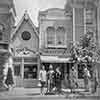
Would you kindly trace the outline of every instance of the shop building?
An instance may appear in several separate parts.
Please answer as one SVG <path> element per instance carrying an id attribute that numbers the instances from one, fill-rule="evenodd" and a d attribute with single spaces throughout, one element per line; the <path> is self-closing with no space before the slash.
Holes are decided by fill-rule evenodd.
<path id="1" fill-rule="evenodd" d="M 0 54 L 4 53 L 5 52 L 9 52 L 9 46 L 11 38 L 12 28 L 15 23 L 15 19 L 16 15 L 15 6 L 13 0 L 1 0 L 0 3 Z"/>
<path id="2" fill-rule="evenodd" d="M 100 31 L 100 0 L 68 0 L 66 5 L 65 6 L 65 11 L 67 12 L 71 11 L 72 12 L 73 22 L 73 42 L 76 41 L 76 42 L 79 41 L 80 37 L 83 35 L 81 34 L 86 34 L 88 32 L 92 32 L 93 34 L 93 36 L 97 44 L 97 46 L 99 46 L 100 48 L 100 33 L 99 35 Z M 83 72 L 82 66 L 78 66 L 78 68 L 77 68 L 79 72 L 78 73 L 78 78 L 80 78 L 81 82 L 83 77 L 82 72 Z M 100 64 L 100 61 L 98 61 L 96 66 L 98 71 L 98 79 L 100 79 L 100 66 L 99 68 Z M 71 9 L 67 10 L 69 6 L 69 8 Z M 80 71 L 81 73 L 79 73 Z"/>
<path id="3" fill-rule="evenodd" d="M 70 43 L 79 41 L 79 40 L 82 35 L 82 34 L 86 34 L 87 32 L 91 32 L 95 33 L 93 35 L 96 39 L 98 45 L 99 37 L 99 27 L 98 20 L 99 22 L 98 16 L 99 12 L 98 11 L 98 0 L 68 0 L 66 6 L 65 4 L 65 9 L 53 8 L 44 11 L 40 11 L 39 14 L 39 28 L 40 36 L 39 49 L 41 53 L 40 57 L 41 63 L 45 65 L 47 71 L 50 64 L 52 64 L 55 70 L 56 66 L 60 66 L 65 77 L 66 72 L 68 75 L 70 71 L 70 69 L 73 65 L 73 63 L 69 61 L 70 57 Z M 76 66 L 77 74 L 77 79 L 80 86 L 80 87 L 84 87 L 83 76 L 82 71 L 82 67 L 80 66 Z"/>
<path id="4" fill-rule="evenodd" d="M 42 53 L 40 55 L 41 64 L 43 64 L 44 65 L 46 70 L 48 71 L 50 64 L 52 65 L 54 70 L 57 68 L 55 67 L 60 67 L 62 71 L 63 75 L 63 77 L 66 73 L 69 74 L 69 71 L 72 65 L 72 64 L 69 59 L 70 59 L 69 56 L 70 56 L 69 49 L 70 43 L 73 39 L 73 30 L 72 32 L 73 26 L 72 17 L 70 16 L 72 16 L 71 12 L 67 12 L 65 15 L 65 11 L 64 9 L 56 8 L 50 8 L 52 9 L 48 9 L 44 11 L 40 11 L 39 14 L 39 30 L 40 34 L 38 35 L 40 35 L 39 48 L 40 51 L 38 52 Z"/>
<path id="5" fill-rule="evenodd" d="M 13 33 L 11 47 L 12 45 L 13 53 L 13 58 L 14 74 L 14 79 L 16 87 L 36 87 L 38 82 L 38 77 L 39 61 L 38 51 L 39 49 L 39 34 L 38 34 L 36 26 L 35 26 L 30 18 L 28 13 L 27 12 L 26 10 L 22 18 L 19 23 L 16 27 Z"/>

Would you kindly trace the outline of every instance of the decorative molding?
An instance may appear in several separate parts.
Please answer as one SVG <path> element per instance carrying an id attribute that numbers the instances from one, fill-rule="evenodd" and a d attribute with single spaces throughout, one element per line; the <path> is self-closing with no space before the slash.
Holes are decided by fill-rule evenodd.
<path id="1" fill-rule="evenodd" d="M 23 47 L 25 48 L 17 48 L 16 51 L 17 54 L 16 55 L 24 56 L 28 56 L 31 55 L 36 54 L 36 52 L 32 50 L 27 48 L 28 47 Z"/>

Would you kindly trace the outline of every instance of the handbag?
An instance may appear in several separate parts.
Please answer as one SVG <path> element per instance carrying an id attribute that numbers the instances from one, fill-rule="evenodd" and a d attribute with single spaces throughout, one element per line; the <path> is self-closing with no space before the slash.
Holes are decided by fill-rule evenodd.
<path id="1" fill-rule="evenodd" d="M 38 86 L 41 87 L 41 82 L 40 83 L 39 81 Z"/>

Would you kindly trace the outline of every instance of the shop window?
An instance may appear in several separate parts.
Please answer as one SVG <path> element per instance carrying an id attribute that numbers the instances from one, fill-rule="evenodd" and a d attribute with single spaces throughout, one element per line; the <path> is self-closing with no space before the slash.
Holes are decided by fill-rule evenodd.
<path id="1" fill-rule="evenodd" d="M 54 27 L 48 27 L 47 30 L 47 45 L 50 46 L 54 46 L 55 44 L 55 31 Z"/>
<path id="2" fill-rule="evenodd" d="M 65 33 L 65 28 L 63 27 L 58 27 L 56 31 L 56 45 L 63 46 L 65 45 L 65 36 L 66 38 Z"/>
<path id="3" fill-rule="evenodd" d="M 16 76 L 20 76 L 21 75 L 20 71 L 21 73 L 20 66 L 21 65 L 14 65 L 14 75 Z"/>
<path id="4" fill-rule="evenodd" d="M 37 65 L 24 65 L 24 78 L 27 79 L 36 79 L 37 77 Z"/>
<path id="5" fill-rule="evenodd" d="M 84 77 L 84 66 L 82 65 L 78 65 L 78 77 L 79 79 L 83 79 Z"/>

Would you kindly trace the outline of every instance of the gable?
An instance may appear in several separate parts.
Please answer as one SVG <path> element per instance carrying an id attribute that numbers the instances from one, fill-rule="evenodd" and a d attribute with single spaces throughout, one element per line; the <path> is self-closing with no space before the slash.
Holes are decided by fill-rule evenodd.
<path id="1" fill-rule="evenodd" d="M 31 55 L 38 51 L 39 43 L 39 38 L 37 34 L 36 28 L 32 25 L 32 23 L 29 19 L 27 20 L 24 19 L 21 23 L 19 27 L 17 27 L 17 31 L 16 29 L 15 33 L 12 38 L 12 43 L 15 53 L 16 56 L 21 54 L 22 55 L 24 51 L 25 57 L 26 56 L 29 54 L 31 54 Z M 22 52 L 16 52 L 18 51 L 22 50 L 20 51 L 25 50 Z M 28 52 L 29 53 L 25 53 L 27 50 Z M 26 48 L 28 49 L 25 49 Z"/>

